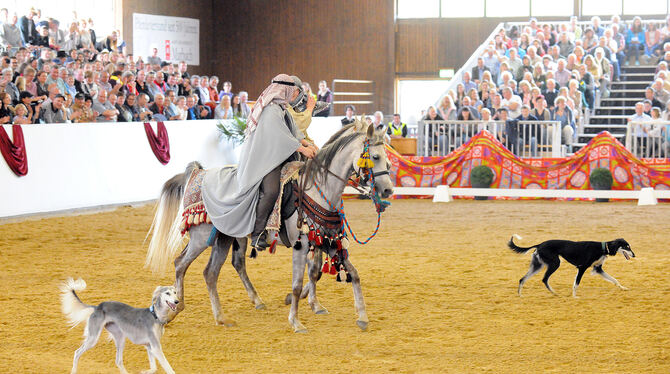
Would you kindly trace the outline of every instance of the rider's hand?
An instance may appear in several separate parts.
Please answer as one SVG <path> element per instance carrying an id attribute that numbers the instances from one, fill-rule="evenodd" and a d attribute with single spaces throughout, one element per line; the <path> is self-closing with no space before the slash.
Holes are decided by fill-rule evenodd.
<path id="1" fill-rule="evenodd" d="M 315 150 L 314 149 L 310 147 L 300 146 L 297 150 L 298 152 L 302 154 L 309 159 L 312 159 L 316 154 Z"/>
<path id="2" fill-rule="evenodd" d="M 316 104 L 316 101 L 313 95 L 309 94 L 306 106 L 306 111 L 311 112 L 312 112 Z"/>

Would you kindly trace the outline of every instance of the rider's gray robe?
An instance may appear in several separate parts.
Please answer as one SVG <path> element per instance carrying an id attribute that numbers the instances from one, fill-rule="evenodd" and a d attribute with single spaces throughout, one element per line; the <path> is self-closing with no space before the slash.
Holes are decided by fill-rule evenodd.
<path id="1" fill-rule="evenodd" d="M 242 146 L 239 165 L 235 166 L 208 169 L 203 181 L 202 192 L 203 201 L 208 214 L 215 227 L 224 234 L 234 237 L 243 237 L 251 233 L 254 225 L 261 181 L 268 173 L 288 159 L 301 145 L 300 140 L 305 137 L 294 123 L 290 115 L 278 104 L 272 103 L 264 108 L 259 118 L 258 126 L 245 140 Z"/>

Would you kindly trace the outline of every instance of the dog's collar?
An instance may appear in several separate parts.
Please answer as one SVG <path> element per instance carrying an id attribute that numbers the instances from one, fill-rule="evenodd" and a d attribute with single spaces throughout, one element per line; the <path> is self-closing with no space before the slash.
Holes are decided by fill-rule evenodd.
<path id="1" fill-rule="evenodd" d="M 154 305 L 151 305 L 149 309 L 149 310 L 156 320 L 160 320 L 159 319 L 156 313 L 155 312 Z"/>
<path id="2" fill-rule="evenodd" d="M 607 242 L 601 242 L 603 253 L 607 255 L 608 253 L 609 255 L 608 245 L 607 247 Z"/>

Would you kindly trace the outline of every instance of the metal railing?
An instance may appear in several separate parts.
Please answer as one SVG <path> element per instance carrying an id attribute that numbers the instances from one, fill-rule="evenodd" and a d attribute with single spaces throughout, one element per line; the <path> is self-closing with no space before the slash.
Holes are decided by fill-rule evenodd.
<path id="1" fill-rule="evenodd" d="M 364 113 L 366 112 L 365 108 L 369 109 L 368 114 L 372 114 L 371 112 L 374 102 L 375 82 L 370 80 L 335 79 L 334 79 L 331 86 L 332 88 L 333 101 L 332 103 L 334 108 L 333 113 L 335 115 L 343 115 L 345 106 L 350 104 L 358 106 L 357 109 L 357 113 Z M 348 87 L 354 87 L 355 91 L 349 89 L 345 91 L 341 90 L 342 85 L 346 85 Z"/>
<path id="2" fill-rule="evenodd" d="M 512 122 L 492 121 L 486 122 L 480 121 L 419 121 L 418 128 L 417 154 L 424 156 L 445 156 L 469 141 L 471 137 L 483 130 L 487 131 L 494 135 L 506 148 L 519 157 L 528 158 L 561 157 L 565 155 L 565 150 L 561 145 L 561 135 L 560 122 L 554 121 L 518 121 Z"/>
<path id="3" fill-rule="evenodd" d="M 625 141 L 625 147 L 638 158 L 670 158 L 670 121 L 657 121 L 644 122 L 632 121 L 628 123 Z"/>

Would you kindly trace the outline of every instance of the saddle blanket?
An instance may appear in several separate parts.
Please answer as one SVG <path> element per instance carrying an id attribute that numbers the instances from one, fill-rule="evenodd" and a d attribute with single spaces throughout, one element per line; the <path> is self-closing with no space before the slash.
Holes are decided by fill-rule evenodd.
<path id="1" fill-rule="evenodd" d="M 183 200 L 184 210 L 182 214 L 181 231 L 182 236 L 192 227 L 196 226 L 202 223 L 211 223 L 211 221 L 207 214 L 202 198 L 201 189 L 206 170 L 202 169 L 195 169 L 192 173 L 186 186 Z"/>
<path id="2" fill-rule="evenodd" d="M 294 161 L 285 164 L 282 168 L 280 175 L 280 190 L 278 198 L 268 219 L 266 226 L 266 230 L 271 231 L 279 231 L 281 227 L 281 209 L 283 198 L 284 188 L 287 183 L 291 183 L 292 180 L 298 179 L 300 169 L 301 169 L 304 163 L 300 161 Z"/>

